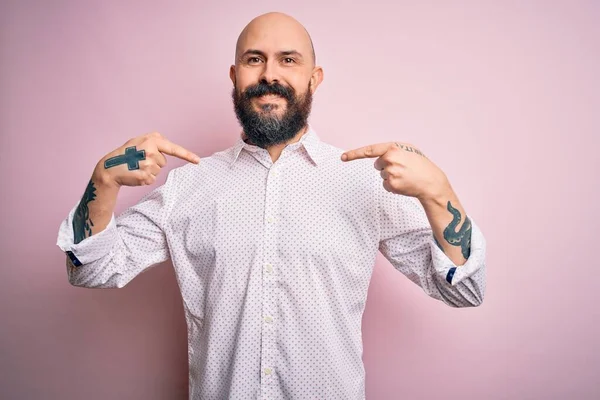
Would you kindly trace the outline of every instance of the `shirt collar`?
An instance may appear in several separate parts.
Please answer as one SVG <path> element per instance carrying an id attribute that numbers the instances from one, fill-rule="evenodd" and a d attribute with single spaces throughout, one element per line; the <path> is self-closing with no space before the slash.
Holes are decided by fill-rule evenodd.
<path id="1" fill-rule="evenodd" d="M 308 155 L 315 165 L 318 165 L 323 159 L 325 155 L 323 144 L 314 129 L 309 124 L 306 132 L 298 141 L 290 144 L 287 147 L 293 150 L 294 149 L 301 146 L 304 147 Z M 261 147 L 245 143 L 241 134 L 237 141 L 233 147 L 232 158 L 230 165 L 231 166 L 236 162 L 242 150 L 246 150 L 252 152 L 258 151 Z"/>

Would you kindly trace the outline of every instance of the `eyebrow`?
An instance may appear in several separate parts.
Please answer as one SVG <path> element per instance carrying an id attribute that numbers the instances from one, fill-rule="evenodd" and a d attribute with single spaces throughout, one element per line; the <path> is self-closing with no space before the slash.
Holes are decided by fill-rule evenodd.
<path id="1" fill-rule="evenodd" d="M 240 56 L 240 60 L 241 59 L 250 54 L 259 55 L 265 57 L 263 58 L 267 58 L 267 55 L 263 51 L 255 49 L 248 49 Z M 288 50 L 284 51 L 280 51 L 276 53 L 276 56 L 285 56 L 294 55 L 300 58 L 303 58 L 302 54 L 296 50 Z"/>

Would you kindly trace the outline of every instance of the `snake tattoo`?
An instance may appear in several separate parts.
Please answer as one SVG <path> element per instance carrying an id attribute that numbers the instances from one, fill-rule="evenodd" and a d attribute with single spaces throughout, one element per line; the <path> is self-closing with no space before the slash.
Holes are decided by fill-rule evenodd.
<path id="1" fill-rule="evenodd" d="M 462 220 L 460 211 L 452 206 L 450 201 L 448 201 L 447 206 L 448 211 L 453 215 L 453 219 L 443 232 L 444 237 L 449 244 L 456 246 L 461 246 L 462 255 L 466 259 L 468 259 L 470 254 L 471 236 L 472 226 L 471 221 L 467 216 L 464 223 L 458 231 L 455 230 Z M 437 244 L 441 248 L 439 244 L 436 239 Z"/>

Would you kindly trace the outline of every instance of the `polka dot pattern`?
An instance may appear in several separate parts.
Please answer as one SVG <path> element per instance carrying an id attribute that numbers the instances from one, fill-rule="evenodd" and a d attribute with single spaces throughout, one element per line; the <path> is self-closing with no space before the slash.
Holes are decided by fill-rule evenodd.
<path id="1" fill-rule="evenodd" d="M 67 268 L 71 284 L 90 287 L 122 287 L 145 269 L 171 258 L 182 295 L 188 329 L 190 399 L 364 399 L 365 372 L 362 361 L 361 321 L 374 262 L 378 250 L 400 271 L 431 296 L 455 307 L 479 305 L 485 289 L 485 240 L 472 218 L 472 251 L 467 263 L 457 269 L 450 284 L 445 280 L 449 270 L 456 266 L 436 245 L 424 211 L 416 199 L 386 192 L 371 159 L 341 162 L 342 150 L 321 141 L 311 127 L 299 142 L 288 145 L 274 164 L 265 149 L 247 144 L 240 138 L 233 147 L 204 158 L 197 164 L 188 164 L 170 171 L 165 184 L 148 193 L 139 203 L 113 218 L 105 230 L 73 245 L 71 223 L 76 206 L 61 225 L 57 245 L 64 251 L 71 251 L 83 265 Z"/>

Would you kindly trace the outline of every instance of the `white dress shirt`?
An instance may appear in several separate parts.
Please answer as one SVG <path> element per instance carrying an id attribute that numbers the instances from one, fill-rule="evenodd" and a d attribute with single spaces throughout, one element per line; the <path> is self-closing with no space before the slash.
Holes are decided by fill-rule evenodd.
<path id="1" fill-rule="evenodd" d="M 171 258 L 182 295 L 188 330 L 189 380 L 189 399 L 319 399 L 364 400 L 365 371 L 362 360 L 361 321 L 377 251 L 381 251 L 392 265 L 432 297 L 455 307 L 477 306 L 482 302 L 485 290 L 485 239 L 472 217 L 471 255 L 465 264 L 457 267 L 435 243 L 424 209 L 416 198 L 386 192 L 372 158 L 341 162 L 342 150 L 321 141 L 311 126 L 300 141 L 286 146 L 274 164 L 268 152 L 239 138 L 234 146 L 201 159 L 200 164 L 188 164 L 170 171 L 165 182 L 110 222 L 106 229 L 74 245 L 72 221 L 77 204 L 60 226 L 57 245 L 72 257 L 66 261 L 69 281 L 75 286 L 108 288 L 121 287 L 151 266 Z"/>

